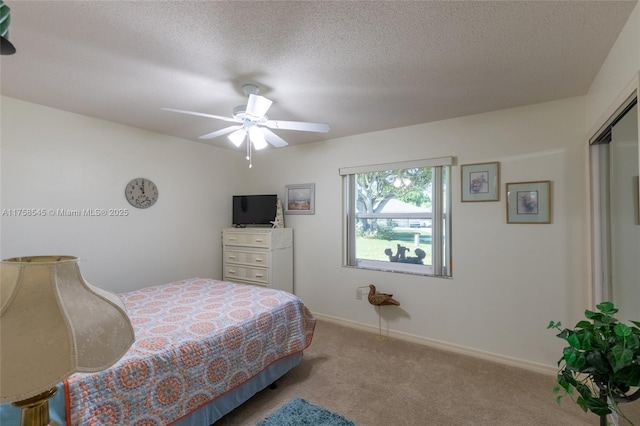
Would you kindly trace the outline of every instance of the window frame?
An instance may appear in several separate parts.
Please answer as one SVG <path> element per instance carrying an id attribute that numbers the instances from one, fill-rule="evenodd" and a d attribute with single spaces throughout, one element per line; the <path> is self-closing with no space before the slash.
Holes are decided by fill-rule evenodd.
<path id="1" fill-rule="evenodd" d="M 340 168 L 339 172 L 343 180 L 343 267 L 448 278 L 452 277 L 451 237 L 452 175 L 451 167 L 454 161 L 453 157 L 441 157 L 437 158 L 361 166 Z M 430 219 L 432 226 L 432 265 L 423 265 L 362 259 L 356 259 L 356 217 L 367 218 L 410 218 L 411 216 Z M 356 175 L 371 172 L 390 171 L 432 167 L 432 210 L 429 214 L 415 213 L 401 213 L 373 214 L 357 215 L 356 210 Z M 443 172 L 446 167 L 447 173 Z"/>

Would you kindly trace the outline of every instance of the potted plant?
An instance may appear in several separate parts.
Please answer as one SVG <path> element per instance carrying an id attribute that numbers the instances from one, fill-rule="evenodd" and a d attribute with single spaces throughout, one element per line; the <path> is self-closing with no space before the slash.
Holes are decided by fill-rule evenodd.
<path id="1" fill-rule="evenodd" d="M 633 326 L 625 325 L 614 317 L 618 310 L 611 301 L 596 305 L 599 312 L 585 311 L 586 320 L 579 321 L 573 329 L 561 328 L 561 323 L 551 321 L 546 329 L 554 328 L 560 331 L 556 336 L 568 342 L 568 346 L 563 349 L 563 354 L 558 363 L 559 369 L 557 377 L 557 383 L 554 389 L 558 404 L 566 394 L 586 412 L 590 411 L 600 416 L 600 425 L 607 425 L 607 415 L 612 414 L 612 419 L 623 418 L 630 424 L 634 424 L 620 410 L 619 403 L 632 401 L 640 398 L 640 353 L 640 322 L 632 321 Z M 574 401 L 575 390 L 579 395 Z"/>

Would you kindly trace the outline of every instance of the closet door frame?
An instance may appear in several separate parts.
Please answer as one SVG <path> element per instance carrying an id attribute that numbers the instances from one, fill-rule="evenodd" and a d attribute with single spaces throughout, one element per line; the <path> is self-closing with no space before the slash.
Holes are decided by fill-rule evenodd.
<path id="1" fill-rule="evenodd" d="M 590 272 L 589 277 L 590 295 L 589 306 L 593 309 L 597 304 L 610 299 L 611 294 L 610 269 L 609 225 L 608 200 L 608 191 L 603 186 L 602 174 L 608 174 L 609 161 L 608 150 L 595 144 L 598 139 L 625 110 L 632 103 L 634 99 L 638 100 L 640 91 L 640 73 L 639 71 L 600 118 L 594 127 L 588 133 L 588 138 L 586 146 L 587 169 L 588 192 L 587 200 L 589 213 L 587 222 L 588 232 Z M 640 124 L 640 107 L 637 109 L 638 121 Z M 638 163 L 640 167 L 640 154 L 639 153 Z M 640 125 L 638 135 L 640 141 Z"/>

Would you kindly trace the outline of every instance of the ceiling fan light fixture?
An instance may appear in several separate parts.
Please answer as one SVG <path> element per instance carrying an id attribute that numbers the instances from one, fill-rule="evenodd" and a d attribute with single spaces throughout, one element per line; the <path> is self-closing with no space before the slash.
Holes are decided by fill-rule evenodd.
<path id="1" fill-rule="evenodd" d="M 249 130 L 249 136 L 251 141 L 253 145 L 256 150 L 260 150 L 266 147 L 267 143 L 261 129 L 256 126 L 252 126 Z"/>
<path id="2" fill-rule="evenodd" d="M 329 124 L 305 122 L 276 120 L 270 120 L 266 113 L 274 101 L 259 95 L 259 87 L 253 84 L 246 84 L 241 87 L 248 99 L 246 105 L 240 105 L 233 108 L 233 117 L 228 117 L 198 112 L 172 108 L 161 108 L 164 110 L 226 121 L 236 124 L 206 134 L 199 137 L 201 139 L 211 139 L 225 135 L 238 149 L 246 139 L 246 158 L 249 162 L 249 167 L 252 168 L 252 151 L 266 148 L 269 144 L 277 148 L 287 146 L 287 142 L 269 129 L 276 129 L 297 130 L 311 132 L 329 132 Z"/>
<path id="3" fill-rule="evenodd" d="M 247 131 L 244 128 L 237 130 L 228 135 L 228 139 L 237 147 L 241 145 L 245 138 Z"/>

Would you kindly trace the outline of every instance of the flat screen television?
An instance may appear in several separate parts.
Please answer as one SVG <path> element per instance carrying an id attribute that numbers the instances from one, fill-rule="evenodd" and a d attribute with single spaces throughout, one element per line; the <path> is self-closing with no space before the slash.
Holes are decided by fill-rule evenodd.
<path id="1" fill-rule="evenodd" d="M 275 220 L 277 212 L 277 195 L 233 195 L 232 221 L 233 225 L 239 227 L 246 226 L 267 225 L 271 225 L 271 221 Z"/>

